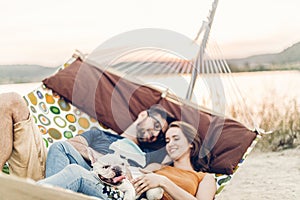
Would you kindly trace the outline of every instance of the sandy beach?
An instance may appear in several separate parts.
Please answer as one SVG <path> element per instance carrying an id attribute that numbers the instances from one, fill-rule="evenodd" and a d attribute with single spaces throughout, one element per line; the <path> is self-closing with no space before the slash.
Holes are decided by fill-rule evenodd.
<path id="1" fill-rule="evenodd" d="M 290 149 L 279 152 L 270 152 L 264 153 L 256 151 L 252 152 L 241 167 L 232 180 L 219 195 L 216 199 L 219 200 L 271 200 L 276 199 L 295 200 L 300 199 L 300 149 L 299 147 L 295 149 Z"/>

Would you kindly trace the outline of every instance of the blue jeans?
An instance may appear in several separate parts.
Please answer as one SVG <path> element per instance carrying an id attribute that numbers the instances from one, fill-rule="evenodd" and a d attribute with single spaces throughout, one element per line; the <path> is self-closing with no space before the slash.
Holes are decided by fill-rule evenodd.
<path id="1" fill-rule="evenodd" d="M 45 179 L 38 181 L 38 184 L 48 184 L 52 185 L 71 190 L 75 192 L 77 192 L 85 194 L 90 196 L 94 196 L 105 200 L 109 197 L 105 194 L 103 194 L 103 190 L 105 186 L 103 185 L 99 182 L 99 178 L 90 171 L 76 164 L 71 164 L 67 166 L 62 170 L 56 174 Z"/>
<path id="2" fill-rule="evenodd" d="M 46 162 L 46 178 L 56 174 L 62 170 L 66 167 L 71 164 L 75 164 L 79 165 L 88 170 L 92 169 L 91 168 L 81 155 L 69 142 L 65 141 L 60 141 L 62 142 L 57 142 L 53 143 L 49 149 Z"/>

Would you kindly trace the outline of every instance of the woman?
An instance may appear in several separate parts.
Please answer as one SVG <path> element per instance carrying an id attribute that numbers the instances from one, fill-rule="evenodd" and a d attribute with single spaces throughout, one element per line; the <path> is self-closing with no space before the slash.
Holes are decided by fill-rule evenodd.
<path id="1" fill-rule="evenodd" d="M 214 199 L 216 188 L 215 180 L 213 175 L 201 172 L 197 172 L 196 169 L 199 169 L 200 165 L 197 161 L 199 160 L 199 152 L 201 145 L 200 139 L 197 135 L 197 129 L 186 123 L 181 121 L 177 121 L 170 124 L 169 128 L 166 133 L 166 149 L 173 163 L 172 166 L 160 166 L 160 169 L 153 171 L 156 173 L 148 173 L 133 180 L 132 183 L 133 183 L 137 193 L 140 194 L 154 187 L 161 187 L 165 190 L 164 199 L 189 199 L 208 200 Z"/>
<path id="2" fill-rule="evenodd" d="M 133 180 L 132 181 L 138 194 L 141 194 L 151 188 L 160 186 L 165 190 L 164 199 L 199 199 L 204 200 L 209 199 L 213 199 L 216 191 L 216 184 L 213 176 L 202 172 L 198 172 L 194 169 L 199 169 L 200 165 L 198 162 L 198 155 L 201 144 L 195 128 L 184 122 L 177 121 L 170 124 L 169 128 L 165 135 L 167 152 L 172 161 L 172 166 L 163 166 L 159 165 L 160 169 L 156 170 L 155 173 L 148 173 Z M 102 192 L 107 189 L 101 184 L 99 184 L 99 180 L 87 170 L 78 165 L 72 164 L 57 174 L 43 180 L 38 183 L 43 184 L 47 183 L 89 195 L 99 197 L 103 199 L 107 199 L 107 195 Z M 157 164 L 149 167 L 158 166 Z"/>

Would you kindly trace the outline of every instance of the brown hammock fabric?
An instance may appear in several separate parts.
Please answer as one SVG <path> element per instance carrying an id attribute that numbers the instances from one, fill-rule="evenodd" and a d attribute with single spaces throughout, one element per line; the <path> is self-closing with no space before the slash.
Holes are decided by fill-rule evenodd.
<path id="1" fill-rule="evenodd" d="M 120 133 L 130 125 L 141 111 L 145 110 L 155 104 L 160 104 L 168 111 L 174 115 L 176 119 L 188 122 L 196 127 L 200 136 L 206 147 L 210 152 L 206 162 L 207 167 L 209 171 L 214 173 L 231 174 L 241 159 L 243 155 L 256 136 L 256 133 L 250 130 L 240 123 L 236 121 L 204 112 L 193 107 L 179 102 L 177 103 L 162 97 L 161 92 L 152 88 L 135 83 L 109 72 L 105 71 L 86 63 L 78 59 L 69 66 L 43 81 L 46 86 L 56 92 L 74 105 L 99 121 L 103 125 L 112 129 L 118 133 Z"/>

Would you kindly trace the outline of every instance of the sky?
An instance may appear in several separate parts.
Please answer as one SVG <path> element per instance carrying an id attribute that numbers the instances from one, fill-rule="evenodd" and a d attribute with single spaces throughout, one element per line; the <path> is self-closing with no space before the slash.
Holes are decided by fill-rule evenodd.
<path id="1" fill-rule="evenodd" d="M 1 32 L 0 43 L 0 65 L 9 64 L 37 64 L 46 66 L 55 67 L 61 64 L 71 57 L 75 49 L 88 53 L 113 36 L 136 29 L 145 28 L 161 28 L 174 31 L 193 39 L 196 35 L 207 15 L 212 1 L 208 0 L 89 0 L 83 1 L 73 0 L 0 0 L 0 28 Z M 300 0 L 219 0 L 211 32 L 210 39 L 217 43 L 225 58 L 238 58 L 265 53 L 278 53 L 293 44 L 300 41 L 300 16 L 299 12 Z"/>

